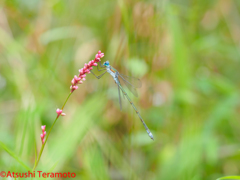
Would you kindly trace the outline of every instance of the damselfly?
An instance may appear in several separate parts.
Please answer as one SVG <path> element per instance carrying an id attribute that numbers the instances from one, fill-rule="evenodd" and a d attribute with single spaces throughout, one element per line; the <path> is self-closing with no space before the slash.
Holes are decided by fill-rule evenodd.
<path id="1" fill-rule="evenodd" d="M 121 74 L 115 69 L 111 66 L 110 67 L 109 61 L 105 61 L 103 65 L 99 62 L 102 69 L 99 69 L 97 65 L 98 72 L 99 71 L 106 71 L 97 77 L 91 70 L 91 72 L 95 77 L 99 79 L 107 72 L 112 76 L 115 82 L 118 86 L 118 91 L 120 108 L 122 111 L 121 91 L 123 94 L 128 100 L 136 112 L 141 121 L 145 128 L 149 136 L 152 140 L 154 140 L 153 135 L 150 131 L 149 129 L 142 118 L 139 112 L 129 97 L 126 92 L 121 85 L 120 80 L 121 79 L 128 88 L 136 97 L 138 96 L 137 93 L 136 88 L 140 88 L 141 86 L 141 82 L 139 79 L 132 77 L 126 76 L 122 74 Z"/>

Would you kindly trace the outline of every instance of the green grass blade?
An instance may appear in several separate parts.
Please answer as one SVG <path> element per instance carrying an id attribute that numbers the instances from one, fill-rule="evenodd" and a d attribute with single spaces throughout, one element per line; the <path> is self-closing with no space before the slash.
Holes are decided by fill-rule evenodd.
<path id="1" fill-rule="evenodd" d="M 26 165 L 15 153 L 8 149 L 6 145 L 2 142 L 0 140 L 0 146 L 11 156 L 19 163 L 23 166 L 21 167 L 23 167 L 27 170 L 31 171 L 31 168 Z"/>
<path id="2" fill-rule="evenodd" d="M 240 176 L 227 176 L 225 177 L 219 178 L 216 180 L 223 180 L 228 179 L 235 180 L 239 180 L 240 178 Z"/>
<path id="3" fill-rule="evenodd" d="M 34 164 L 38 163 L 37 162 L 37 157 L 38 159 L 37 152 L 37 147 L 36 142 L 34 143 L 35 149 L 35 163 Z"/>

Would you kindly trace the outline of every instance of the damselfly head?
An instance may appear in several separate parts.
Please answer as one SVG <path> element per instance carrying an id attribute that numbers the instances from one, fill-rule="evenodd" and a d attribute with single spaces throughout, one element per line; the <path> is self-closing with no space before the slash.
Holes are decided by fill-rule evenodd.
<path id="1" fill-rule="evenodd" d="M 109 61 L 106 61 L 106 63 L 105 61 L 103 65 L 105 66 L 109 66 Z"/>

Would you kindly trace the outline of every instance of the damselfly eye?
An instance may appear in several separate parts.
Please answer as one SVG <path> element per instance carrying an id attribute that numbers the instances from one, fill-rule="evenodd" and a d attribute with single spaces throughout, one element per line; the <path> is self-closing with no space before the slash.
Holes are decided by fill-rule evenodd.
<path id="1" fill-rule="evenodd" d="M 105 64 L 103 65 L 108 66 L 109 64 L 109 62 L 107 61 L 103 63 Z"/>

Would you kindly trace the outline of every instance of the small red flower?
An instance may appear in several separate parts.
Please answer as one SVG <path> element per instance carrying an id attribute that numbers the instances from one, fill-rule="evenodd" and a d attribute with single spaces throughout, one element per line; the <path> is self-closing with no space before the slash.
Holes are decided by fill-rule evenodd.
<path id="1" fill-rule="evenodd" d="M 45 127 L 46 129 L 46 125 L 42 126 L 41 125 L 42 133 L 40 136 L 42 141 L 42 144 L 44 144 L 45 140 L 44 138 L 46 134 Z"/>

